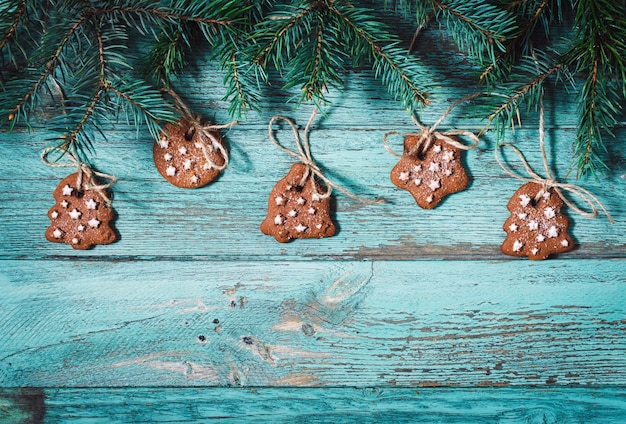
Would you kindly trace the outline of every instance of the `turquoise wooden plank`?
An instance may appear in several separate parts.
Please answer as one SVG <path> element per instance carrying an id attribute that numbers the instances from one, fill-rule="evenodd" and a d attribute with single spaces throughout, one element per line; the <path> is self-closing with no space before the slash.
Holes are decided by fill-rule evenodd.
<path id="1" fill-rule="evenodd" d="M 451 196 L 435 210 L 421 210 L 408 193 L 394 188 L 388 175 L 397 159 L 386 152 L 380 141 L 383 131 L 332 130 L 332 121 L 329 128 L 315 133 L 322 142 L 331 139 L 336 143 L 332 148 L 319 148 L 316 156 L 333 178 L 359 195 L 371 198 L 382 196 L 389 201 L 382 205 L 364 205 L 339 193 L 336 197 L 336 219 L 341 232 L 331 239 L 299 241 L 284 246 L 261 234 L 258 227 L 266 215 L 267 197 L 273 186 L 288 171 L 292 158 L 272 147 L 264 131 L 248 130 L 244 125 L 229 132 L 232 147 L 232 164 L 217 182 L 200 190 L 181 190 L 163 181 L 153 166 L 150 140 L 143 138 L 136 141 L 132 132 L 111 133 L 111 144 L 100 150 L 97 165 L 104 171 L 115 174 L 120 180 L 115 187 L 115 207 L 118 213 L 117 227 L 123 237 L 120 242 L 88 252 L 74 252 L 71 248 L 46 242 L 43 235 L 49 223 L 46 212 L 54 203 L 51 192 L 68 170 L 50 169 L 39 162 L 37 153 L 43 144 L 36 134 L 13 134 L 13 143 L 0 143 L 0 161 L 16 161 L 2 168 L 0 190 L 0 231 L 4 236 L 1 244 L 0 255 L 6 258 L 64 256 L 163 256 L 231 258 L 295 258 L 350 259 L 488 258 L 503 259 L 498 248 L 505 235 L 501 227 L 508 216 L 506 202 L 522 183 L 505 175 L 495 161 L 489 146 L 467 154 L 467 164 L 473 180 L 468 190 Z M 599 181 L 583 181 L 582 185 L 595 193 L 612 213 L 617 222 L 612 226 L 604 216 L 590 220 L 569 212 L 573 225 L 570 231 L 581 247 L 563 257 L 570 258 L 605 257 L 624 257 L 626 252 L 623 236 L 626 232 L 626 162 L 616 161 L 613 173 Z M 517 131 L 526 138 L 519 143 L 539 173 L 541 167 L 536 145 L 537 131 Z M 557 163 L 561 173 L 570 165 L 567 154 Z M 555 138 L 561 142 L 572 134 L 564 130 L 555 132 Z M 566 152 L 570 147 L 560 144 L 558 152 Z"/>
<path id="2" fill-rule="evenodd" d="M 277 386 L 372 387 L 487 386 L 626 385 L 626 260 L 512 261 L 258 261 L 150 260 L 112 261 L 104 260 L 0 261 L 0 387 Z"/>
<path id="3" fill-rule="evenodd" d="M 241 389 L 227 388 L 197 389 L 163 388 L 159 389 L 30 389 L 18 391 L 0 391 L 0 419 L 10 423 L 29 422 L 82 423 L 114 422 L 155 423 L 161 422 L 192 423 L 209 421 L 214 422 L 338 423 L 351 422 L 376 423 L 385 422 L 458 423 L 591 424 L 621 424 L 626 413 L 626 396 L 622 388 L 569 388 L 531 389 L 527 388 L 475 389 L 377 389 L 329 388 L 307 389 Z"/>

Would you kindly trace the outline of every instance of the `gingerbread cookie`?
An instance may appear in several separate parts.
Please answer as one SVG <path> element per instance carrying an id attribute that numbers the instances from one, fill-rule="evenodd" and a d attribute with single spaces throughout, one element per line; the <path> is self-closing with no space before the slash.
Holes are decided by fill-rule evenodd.
<path id="1" fill-rule="evenodd" d="M 153 148 L 153 156 L 156 167 L 162 176 L 175 186 L 183 188 L 197 188 L 207 185 L 217 177 L 226 164 L 226 152 L 221 137 L 218 132 L 211 132 L 214 139 L 206 136 L 201 130 L 197 130 L 188 120 L 182 119 L 176 123 L 166 125 L 163 130 L 160 139 L 155 141 Z"/>
<path id="2" fill-rule="evenodd" d="M 45 234 L 46 239 L 52 242 L 66 243 L 71 245 L 74 249 L 88 249 L 98 244 L 108 244 L 117 240 L 118 236 L 112 225 L 115 215 L 113 210 L 98 191 L 87 189 L 86 178 L 83 174 L 81 187 L 78 186 L 78 173 L 74 173 L 62 180 L 53 193 L 56 203 L 48 212 L 51 223 Z"/>
<path id="3" fill-rule="evenodd" d="M 419 206 L 425 209 L 432 209 L 447 195 L 461 191 L 467 187 L 469 180 L 468 176 L 461 162 L 461 149 L 452 146 L 440 139 L 436 139 L 425 152 L 413 152 L 417 143 L 420 139 L 420 135 L 411 135 L 405 136 L 404 145 L 404 154 L 398 163 L 391 172 L 391 180 L 394 185 L 411 193 Z"/>
<path id="4" fill-rule="evenodd" d="M 274 236 L 277 241 L 284 243 L 296 238 L 320 238 L 334 236 L 336 229 L 330 217 L 330 199 L 318 194 L 325 191 L 318 182 L 314 191 L 310 179 L 315 178 L 311 173 L 303 183 L 303 178 L 307 170 L 306 164 L 296 163 L 291 168 L 288 175 L 277 183 L 272 190 L 268 202 L 268 215 L 261 225 L 261 230 L 264 234 Z"/>
<path id="5" fill-rule="evenodd" d="M 504 224 L 503 229 L 508 234 L 501 247 L 501 251 L 505 254 L 515 256 L 526 256 L 530 259 L 537 260 L 547 259 L 550 254 L 565 252 L 573 249 L 574 245 L 572 238 L 566 233 L 569 223 L 567 217 L 562 213 L 563 199 L 551 189 L 544 190 L 541 184 L 530 182 L 518 189 L 509 202 L 507 207 L 511 214 Z"/>

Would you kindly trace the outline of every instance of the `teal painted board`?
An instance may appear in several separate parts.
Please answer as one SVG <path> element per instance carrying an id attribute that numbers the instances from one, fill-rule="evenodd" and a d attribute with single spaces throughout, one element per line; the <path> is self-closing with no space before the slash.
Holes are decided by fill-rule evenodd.
<path id="1" fill-rule="evenodd" d="M 304 386 L 337 387 L 527 386 L 626 385 L 626 260 L 501 261 L 304 261 L 104 260 L 2 261 L 0 311 L 0 387 Z"/>
<path id="2" fill-rule="evenodd" d="M 329 118 L 327 129 L 315 130 L 312 135 L 323 141 L 333 140 L 333 146 L 314 146 L 315 155 L 331 178 L 361 196 L 371 199 L 384 198 L 388 202 L 381 205 L 363 204 L 340 193 L 335 194 L 334 207 L 339 233 L 333 238 L 281 244 L 260 232 L 259 227 L 266 215 L 268 196 L 274 184 L 287 173 L 293 159 L 272 146 L 263 129 L 248 129 L 245 124 L 227 133 L 232 146 L 232 163 L 217 182 L 198 190 L 180 190 L 161 178 L 153 166 L 151 141 L 145 138 L 136 141 L 132 131 L 110 133 L 111 143 L 98 151 L 97 164 L 102 171 L 116 175 L 120 179 L 114 188 L 114 206 L 118 214 L 116 225 L 122 238 L 118 243 L 86 252 L 76 252 L 68 247 L 47 242 L 43 235 L 49 223 L 46 213 L 55 203 L 50 193 L 70 170 L 46 168 L 38 159 L 38 152 L 45 143 L 39 142 L 37 133 L 0 136 L 15 139 L 10 143 L 0 143 L 0 161 L 6 161 L 0 186 L 0 232 L 4 234 L 0 255 L 5 258 L 36 258 L 56 256 L 121 257 L 207 257 L 226 260 L 256 257 L 260 259 L 410 259 L 431 258 L 504 259 L 498 248 L 506 236 L 501 227 L 509 215 L 505 205 L 522 183 L 504 174 L 493 157 L 492 146 L 486 145 L 465 155 L 472 182 L 469 188 L 448 198 L 434 210 L 421 210 L 408 192 L 395 188 L 388 177 L 397 159 L 383 149 L 381 141 L 384 130 L 373 131 L 337 129 Z M 612 173 L 597 181 L 580 181 L 581 185 L 595 193 L 616 219 L 612 226 L 603 214 L 592 221 L 567 210 L 572 223 L 571 233 L 579 245 L 578 249 L 563 256 L 569 258 L 626 257 L 626 207 L 626 162 L 616 162 Z M 520 130 L 517 135 L 524 137 L 519 146 L 540 173 L 541 163 L 536 144 L 537 130 Z M 559 130 L 553 134 L 560 143 L 558 151 L 565 154 L 558 163 L 560 176 L 569 167 L 569 131 Z M 19 158 L 15 164 L 11 158 L 16 150 Z M 623 146 L 625 139 L 619 139 L 616 148 Z M 285 129 L 280 135 L 290 137 Z"/>
<path id="3" fill-rule="evenodd" d="M 451 423 L 588 424 L 622 424 L 626 415 L 626 395 L 623 390 L 614 388 L 589 388 L 531 389 L 527 388 L 475 389 L 378 389 L 374 388 L 262 389 L 218 388 L 208 389 L 163 388 L 159 389 L 30 389 L 18 391 L 0 391 L 0 420 L 13 423 L 36 422 L 65 423 L 158 423 L 162 422 L 175 423 L 219 422 L 230 423 L 346 423 L 350 422 L 369 423 Z"/>

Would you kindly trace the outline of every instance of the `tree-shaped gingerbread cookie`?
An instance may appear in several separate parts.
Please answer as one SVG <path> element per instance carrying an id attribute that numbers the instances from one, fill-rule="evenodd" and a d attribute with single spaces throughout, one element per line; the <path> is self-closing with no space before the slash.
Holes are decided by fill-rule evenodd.
<path id="1" fill-rule="evenodd" d="M 336 228 L 330 217 L 330 198 L 319 194 L 324 191 L 320 184 L 316 182 L 314 174 L 309 171 L 307 165 L 300 163 L 295 163 L 291 168 L 288 174 L 275 185 L 271 192 L 268 202 L 268 215 L 261 225 L 261 230 L 264 234 L 274 236 L 276 240 L 283 243 L 298 238 L 318 238 L 329 237 L 335 234 Z"/>
<path id="2" fill-rule="evenodd" d="M 507 232 L 507 237 L 500 248 L 503 253 L 514 256 L 526 256 L 530 259 L 537 260 L 547 259 L 549 255 L 569 251 L 575 246 L 572 239 L 567 232 L 569 222 L 566 216 L 562 213 L 563 201 L 559 195 L 552 188 L 546 188 L 541 184 L 533 182 L 528 182 L 518 189 L 509 202 L 507 207 L 511 214 L 502 228 Z"/>
<path id="3" fill-rule="evenodd" d="M 51 223 L 45 234 L 47 241 L 71 244 L 74 249 L 88 249 L 97 244 L 108 244 L 117 240 L 118 236 L 112 225 L 115 214 L 102 190 L 95 189 L 95 177 L 89 178 L 85 174 L 74 173 L 62 180 L 53 193 L 56 203 L 48 212 Z"/>

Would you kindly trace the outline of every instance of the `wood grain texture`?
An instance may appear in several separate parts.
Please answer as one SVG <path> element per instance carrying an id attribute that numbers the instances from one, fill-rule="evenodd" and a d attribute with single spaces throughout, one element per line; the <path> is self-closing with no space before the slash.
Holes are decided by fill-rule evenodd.
<path id="1" fill-rule="evenodd" d="M 280 259 L 371 259 L 402 260 L 428 258 L 475 259 L 503 259 L 498 247 L 506 236 L 501 226 L 509 215 L 505 205 L 522 182 L 510 177 L 498 166 L 493 155 L 493 136 L 486 136 L 479 148 L 465 154 L 465 163 L 471 176 L 470 188 L 448 198 L 434 210 L 421 210 L 408 193 L 397 189 L 390 181 L 389 173 L 398 160 L 383 148 L 382 136 L 388 130 L 415 131 L 414 126 L 403 111 L 393 110 L 393 102 L 382 97 L 366 108 L 355 98 L 343 99 L 314 129 L 311 136 L 313 154 L 330 178 L 359 195 L 370 198 L 384 198 L 387 202 L 381 205 L 366 205 L 338 193 L 333 201 L 339 235 L 329 239 L 279 244 L 259 231 L 267 210 L 267 198 L 274 184 L 286 174 L 294 159 L 270 144 L 266 127 L 270 114 L 287 112 L 274 108 L 260 116 L 254 115 L 227 133 L 231 154 L 231 164 L 217 182 L 196 191 L 178 189 L 162 179 L 152 163 L 152 140 L 120 127 L 107 133 L 109 141 L 98 148 L 95 164 L 103 171 L 117 176 L 114 205 L 119 217 L 116 224 L 123 239 L 114 245 L 86 252 L 77 252 L 46 242 L 42 236 L 49 223 L 45 213 L 54 203 L 49 193 L 70 170 L 46 168 L 37 157 L 47 133 L 26 133 L 0 134 L 0 154 L 7 162 L 1 178 L 0 232 L 4 235 L 0 255 L 5 258 L 80 257 L 201 257 L 224 260 L 257 258 L 261 260 Z M 598 180 L 580 181 L 581 185 L 596 194 L 617 220 L 612 226 L 603 215 L 591 221 L 567 210 L 572 223 L 571 232 L 579 247 L 563 258 L 625 257 L 626 211 L 626 162 L 621 154 L 626 139 L 620 136 L 612 145 L 612 171 Z M 553 127 L 548 133 L 554 175 L 563 178 L 571 163 L 570 149 L 574 129 Z M 543 173 L 537 142 L 537 129 L 529 125 L 517 131 L 510 140 L 522 149 L 537 172 Z M 350 93 L 366 98 L 374 80 L 367 79 Z M 285 145 L 295 149 L 289 129 L 283 127 L 278 136 Z M 434 121 L 433 115 L 442 113 L 445 103 L 434 108 L 424 120 Z M 293 114 L 301 125 L 305 123 L 308 111 L 301 110 Z M 401 151 L 402 137 L 391 138 L 397 150 Z M 374 112 L 387 114 L 388 119 L 370 115 Z M 479 128 L 470 117 L 468 128 Z M 199 86 L 216 82 L 202 80 Z M 449 129 L 459 122 L 452 118 Z M 520 165 L 509 155 L 512 164 Z"/>
<path id="2" fill-rule="evenodd" d="M 365 205 L 339 193 L 332 202 L 339 233 L 333 238 L 280 244 L 260 232 L 270 190 L 287 172 L 294 160 L 270 144 L 266 123 L 275 114 L 290 115 L 303 127 L 311 110 L 284 104 L 289 96 L 268 90 L 262 112 L 248 116 L 226 134 L 232 163 L 215 183 L 198 190 L 181 190 L 163 181 L 152 163 L 152 139 L 121 122 L 102 127 L 108 141 L 96 143 L 95 167 L 119 178 L 113 195 L 121 241 L 84 252 L 44 241 L 53 189 L 72 170 L 45 167 L 37 156 L 53 135 L 44 128 L 0 134 L 0 388 L 16 388 L 0 391 L 0 421 L 27 422 L 194 422 L 221 419 L 228 422 L 419 422 L 621 423 L 626 415 L 626 161 L 626 129 L 623 121 L 605 155 L 611 172 L 578 183 L 598 196 L 617 221 L 612 226 L 604 216 L 590 221 L 567 210 L 577 249 L 542 263 L 510 258 L 499 253 L 508 199 L 523 183 L 506 175 L 493 158 L 495 137 L 491 132 L 463 159 L 471 178 L 469 189 L 445 199 L 435 210 L 421 210 L 408 193 L 395 189 L 388 175 L 398 160 L 382 147 L 385 131 L 413 132 L 417 128 L 368 71 L 347 77 L 345 94 L 328 93 L 334 104 L 316 122 L 310 139 L 313 155 L 328 177 L 360 196 L 386 199 L 383 205 Z M 472 69 L 462 55 L 449 48 L 445 36 L 430 36 L 423 41 L 439 48 L 422 60 L 432 71 L 433 104 L 419 113 L 425 125 L 435 122 L 451 102 L 468 94 Z M 576 134 L 575 93 L 546 92 L 547 146 L 553 175 L 570 183 L 571 143 Z M 228 123 L 221 72 L 199 60 L 178 86 L 195 110 L 219 123 Z M 530 113 L 507 139 L 523 151 L 533 168 L 543 175 L 538 145 L 537 116 Z M 457 129 L 479 130 L 485 125 L 472 102 L 455 109 L 439 130 Z M 284 145 L 293 148 L 289 129 L 283 126 L 277 136 Z M 395 150 L 401 151 L 402 136 L 389 139 Z"/>
<path id="3" fill-rule="evenodd" d="M 594 389 L 546 389 L 530 391 L 526 389 L 398 389 L 354 388 L 296 389 L 253 389 L 227 388 L 197 389 L 161 388 L 154 389 L 63 389 L 0 391 L 0 421 L 17 423 L 34 422 L 75 423 L 79 422 L 192 423 L 208 421 L 258 423 L 337 423 L 352 422 L 375 423 L 385 422 L 404 423 L 414 422 L 427 423 L 512 423 L 535 424 L 621 424 L 626 413 L 626 399 L 623 391 L 614 388 Z M 16 416 L 22 420 L 7 421 Z"/>
<path id="4" fill-rule="evenodd" d="M 483 386 L 626 385 L 626 348 L 625 337 L 626 260 L 520 262 L 442 261 L 275 262 L 151 261 L 47 261 L 3 261 L 2 285 L 5 294 L 0 301 L 0 382 L 8 387 L 178 386 L 406 386 Z"/>

